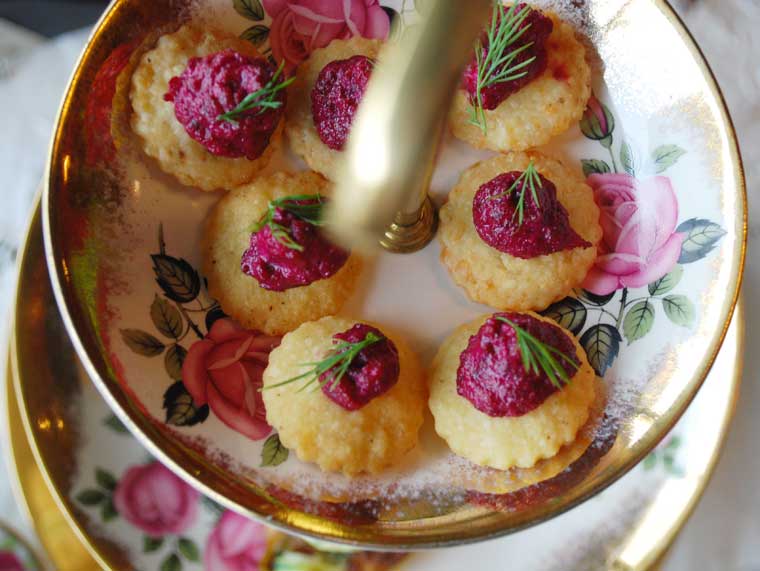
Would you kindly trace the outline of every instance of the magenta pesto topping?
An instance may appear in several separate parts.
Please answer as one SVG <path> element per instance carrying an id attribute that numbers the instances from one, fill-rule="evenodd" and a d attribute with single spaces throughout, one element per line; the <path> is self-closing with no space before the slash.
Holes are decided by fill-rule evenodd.
<path id="1" fill-rule="evenodd" d="M 241 268 L 244 273 L 255 278 L 264 289 L 282 291 L 292 288 L 307 285 L 315 281 L 333 276 L 345 263 L 349 256 L 349 252 L 329 242 L 320 230 L 319 216 L 324 200 L 317 195 L 304 195 L 300 197 L 287 197 L 270 202 L 268 213 L 257 225 L 250 239 L 250 245 L 241 258 Z"/>
<path id="2" fill-rule="evenodd" d="M 398 352 L 392 341 L 376 328 L 365 324 L 357 323 L 347 330 L 332 336 L 336 344 L 344 343 L 353 345 L 344 345 L 344 351 L 348 351 L 360 344 L 361 349 L 350 360 L 344 373 L 339 377 L 339 365 L 329 369 L 319 377 L 323 393 L 334 402 L 345 409 L 351 411 L 360 409 L 372 400 L 390 390 L 398 381 L 400 369 Z"/>
<path id="3" fill-rule="evenodd" d="M 355 114 L 362 99 L 374 65 L 373 60 L 363 55 L 357 55 L 345 60 L 337 60 L 330 63 L 321 70 L 311 92 L 312 112 L 315 127 L 322 142 L 333 150 L 342 150 L 346 143 Z"/>
<path id="4" fill-rule="evenodd" d="M 253 59 L 229 49 L 208 56 L 191 58 L 181 75 L 170 80 L 169 90 L 163 98 L 173 103 L 176 118 L 184 127 L 189 136 L 198 142 L 214 155 L 236 158 L 243 157 L 254 160 L 264 152 L 282 115 L 285 93 L 282 89 L 271 93 L 271 82 L 277 71 L 265 58 Z M 255 105 L 237 114 L 230 120 L 225 120 L 222 116 L 237 108 L 246 97 L 259 92 L 269 102 L 263 106 Z"/>
<path id="5" fill-rule="evenodd" d="M 492 417 L 512 417 L 521 416 L 535 409 L 559 388 L 541 368 L 526 370 L 517 332 L 513 326 L 499 318 L 505 318 L 536 339 L 556 351 L 555 360 L 564 370 L 567 378 L 571 379 L 579 363 L 573 342 L 561 328 L 527 314 L 513 313 L 498 313 L 490 317 L 470 339 L 467 348 L 460 354 L 460 363 L 457 373 L 457 393 L 468 400 L 478 410 Z"/>
<path id="6" fill-rule="evenodd" d="M 466 67 L 464 72 L 462 86 L 469 95 L 470 104 L 478 105 L 478 87 L 480 83 L 480 105 L 483 109 L 492 110 L 510 96 L 539 76 L 546 70 L 548 61 L 546 42 L 553 29 L 553 21 L 538 11 L 521 3 L 512 8 L 505 7 L 496 9 L 494 18 L 488 30 L 482 35 L 478 52 Z M 494 49 L 498 51 L 488 59 L 489 51 Z M 514 52 L 514 57 L 507 56 Z"/>
<path id="7" fill-rule="evenodd" d="M 555 184 L 536 172 L 532 165 L 524 172 L 514 171 L 501 174 L 480 187 L 473 198 L 473 221 L 476 231 L 484 242 L 500 251 L 519 258 L 528 259 L 578 247 L 590 247 L 590 243 L 581 238 L 570 225 L 568 212 L 558 199 Z"/>

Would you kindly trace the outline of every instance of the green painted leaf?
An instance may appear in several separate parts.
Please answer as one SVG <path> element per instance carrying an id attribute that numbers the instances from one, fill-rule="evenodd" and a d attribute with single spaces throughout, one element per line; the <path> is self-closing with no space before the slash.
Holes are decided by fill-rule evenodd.
<path id="1" fill-rule="evenodd" d="M 186 389 L 181 381 L 177 381 L 168 388 L 163 397 L 163 407 L 166 411 L 165 418 L 165 423 L 176 426 L 191 426 L 205 421 L 209 413 L 208 405 L 204 405 L 200 407 L 195 406 L 191 396 Z"/>
<path id="2" fill-rule="evenodd" d="M 263 20 L 265 16 L 264 8 L 259 0 L 233 0 L 233 5 L 236 12 L 245 18 L 250 20 L 259 21 Z"/>
<path id="3" fill-rule="evenodd" d="M 651 330 L 654 320 L 655 314 L 653 304 L 646 300 L 635 303 L 627 313 L 623 321 L 623 332 L 629 344 L 645 336 Z"/>
<path id="4" fill-rule="evenodd" d="M 719 225 L 706 219 L 693 218 L 686 221 L 679 225 L 676 231 L 685 235 L 682 245 L 678 263 L 682 264 L 694 262 L 703 258 L 713 250 L 719 241 L 726 233 Z"/>
<path id="5" fill-rule="evenodd" d="M 583 289 L 579 289 L 574 292 L 584 301 L 592 305 L 597 306 L 604 306 L 615 296 L 616 292 L 614 291 L 608 294 L 604 295 L 598 295 Z"/>
<path id="6" fill-rule="evenodd" d="M 674 451 L 677 450 L 680 446 L 682 442 L 680 436 L 676 435 L 673 435 L 665 447 L 667 451 L 668 450 Z"/>
<path id="7" fill-rule="evenodd" d="M 119 514 L 118 513 L 112 500 L 110 498 L 103 502 L 101 509 L 101 518 L 104 523 L 107 523 L 117 518 Z"/>
<path id="8" fill-rule="evenodd" d="M 276 433 L 268 437 L 264 444 L 262 452 L 262 458 L 261 467 L 276 466 L 286 461 L 289 455 L 289 450 L 280 442 L 279 435 Z"/>
<path id="9" fill-rule="evenodd" d="M 96 482 L 103 488 L 109 491 L 114 491 L 117 485 L 117 481 L 115 477 L 109 472 L 101 468 L 96 468 L 95 472 Z"/>
<path id="10" fill-rule="evenodd" d="M 611 171 L 610 167 L 605 161 L 596 159 L 582 159 L 581 162 L 584 175 L 587 177 L 592 174 L 599 174 L 610 173 Z"/>
<path id="11" fill-rule="evenodd" d="M 225 509 L 220 505 L 206 496 L 202 496 L 202 501 L 203 505 L 209 510 L 213 512 L 218 516 L 220 516 L 224 513 Z"/>
<path id="12" fill-rule="evenodd" d="M 154 552 L 160 549 L 164 543 L 164 537 L 159 537 L 143 536 L 143 553 L 149 553 Z"/>
<path id="13" fill-rule="evenodd" d="M 680 265 L 676 265 L 671 272 L 659 279 L 652 282 L 648 285 L 648 290 L 651 296 L 658 296 L 670 292 L 680 281 L 683 274 L 683 267 Z"/>
<path id="14" fill-rule="evenodd" d="M 165 350 L 165 345 L 158 339 L 154 336 L 144 331 L 135 329 L 120 329 L 123 340 L 132 351 L 143 356 L 152 357 L 160 355 Z"/>
<path id="15" fill-rule="evenodd" d="M 198 272 L 185 260 L 161 254 L 154 254 L 150 256 L 153 261 L 153 268 L 157 282 L 168 298 L 179 303 L 189 303 L 196 298 L 200 290 L 200 278 Z"/>
<path id="16" fill-rule="evenodd" d="M 646 456 L 642 464 L 645 470 L 651 470 L 656 466 L 657 462 L 657 457 L 656 452 L 652 452 Z"/>
<path id="17" fill-rule="evenodd" d="M 248 28 L 240 34 L 240 38 L 251 42 L 254 46 L 259 47 L 265 43 L 269 37 L 270 29 L 266 26 L 258 24 Z"/>
<path id="18" fill-rule="evenodd" d="M 108 428 L 116 432 L 123 434 L 128 434 L 128 430 L 116 415 L 112 414 L 103 421 L 103 422 Z"/>
<path id="19" fill-rule="evenodd" d="M 563 327 L 571 331 L 573 334 L 578 335 L 585 324 L 587 316 L 587 311 L 584 305 L 574 297 L 568 297 L 553 304 L 541 313 L 554 320 Z"/>
<path id="20" fill-rule="evenodd" d="M 620 155 L 621 162 L 624 169 L 627 173 L 631 175 L 635 175 L 636 167 L 636 161 L 635 156 L 631 147 L 627 142 L 623 142 L 621 146 Z"/>
<path id="21" fill-rule="evenodd" d="M 197 545 L 190 539 L 181 536 L 178 543 L 178 547 L 180 552 L 184 557 L 190 561 L 200 561 L 200 551 Z"/>
<path id="22" fill-rule="evenodd" d="M 661 173 L 677 162 L 680 157 L 684 155 L 687 152 L 679 146 L 670 144 L 657 147 L 652 154 L 652 159 L 655 165 L 655 169 L 657 173 Z"/>
<path id="23" fill-rule="evenodd" d="M 214 323 L 218 320 L 228 316 L 222 311 L 220 307 L 216 306 L 207 312 L 205 318 L 205 322 L 206 330 L 210 331 Z"/>
<path id="24" fill-rule="evenodd" d="M 183 321 L 180 313 L 178 309 L 165 300 L 156 295 L 150 309 L 151 318 L 154 324 L 160 333 L 167 337 L 175 339 L 180 338 L 183 332 Z"/>
<path id="25" fill-rule="evenodd" d="M 182 563 L 179 557 L 176 553 L 172 553 L 161 563 L 160 571 L 182 571 Z"/>
<path id="26" fill-rule="evenodd" d="M 667 316 L 674 324 L 685 327 L 692 327 L 696 318 L 696 311 L 692 302 L 685 295 L 668 295 L 662 299 L 663 308 Z"/>
<path id="27" fill-rule="evenodd" d="M 77 494 L 75 499 L 80 503 L 86 506 L 94 506 L 99 504 L 106 499 L 107 496 L 102 491 L 94 489 L 87 489 Z"/>
<path id="28" fill-rule="evenodd" d="M 166 371 L 171 378 L 178 381 L 182 379 L 182 366 L 187 353 L 186 349 L 178 344 L 174 344 L 169 347 L 164 356 L 164 362 Z"/>
<path id="29" fill-rule="evenodd" d="M 618 354 L 622 338 L 619 332 L 614 326 L 607 324 L 596 324 L 589 328 L 580 339 L 580 343 L 586 351 L 589 362 L 599 376 L 603 376 L 607 369 L 611 366 Z"/>

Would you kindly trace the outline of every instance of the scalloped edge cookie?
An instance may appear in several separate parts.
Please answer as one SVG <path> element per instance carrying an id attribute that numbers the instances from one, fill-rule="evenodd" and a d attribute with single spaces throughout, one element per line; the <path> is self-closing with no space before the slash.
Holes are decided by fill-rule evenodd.
<path id="1" fill-rule="evenodd" d="M 554 457 L 562 447 L 575 441 L 580 429 L 589 419 L 591 407 L 595 399 L 595 374 L 587 359 L 585 352 L 573 335 L 566 331 L 576 348 L 580 366 L 568 385 L 551 395 L 538 407 L 526 414 L 516 417 L 491 417 L 477 410 L 468 400 L 457 393 L 457 371 L 460 361 L 460 354 L 466 349 L 468 341 L 492 314 L 487 314 L 457 328 L 443 343 L 434 359 L 429 377 L 430 394 L 429 407 L 435 419 L 435 430 L 448 444 L 454 453 L 479 465 L 504 470 L 515 468 L 532 468 L 538 461 Z M 553 320 L 528 312 L 533 317 L 559 327 Z"/>
<path id="2" fill-rule="evenodd" d="M 423 422 L 426 397 L 426 382 L 417 358 L 402 339 L 391 333 L 383 326 L 375 325 L 395 344 L 399 354 L 400 373 L 398 382 L 389 390 L 356 411 L 347 411 L 329 399 L 319 389 L 299 391 L 301 383 L 296 382 L 267 390 L 267 387 L 304 372 L 303 364 L 321 360 L 333 346 L 332 335 L 348 329 L 356 323 L 372 323 L 339 317 L 326 317 L 319 320 L 306 323 L 283 337 L 281 344 L 270 354 L 269 363 L 264 373 L 264 388 L 263 395 L 268 421 L 279 433 L 281 442 L 290 449 L 303 461 L 317 463 L 322 470 L 354 476 L 364 472 L 377 473 L 397 462 L 417 445 L 419 430 Z"/>
<path id="3" fill-rule="evenodd" d="M 309 167 L 330 179 L 335 180 L 342 152 L 330 148 L 321 141 L 313 121 L 311 101 L 311 92 L 319 74 L 324 67 L 333 61 L 347 59 L 356 55 L 363 55 L 376 59 L 384 42 L 380 40 L 367 39 L 362 37 L 354 37 L 347 40 L 333 40 L 328 46 L 314 51 L 306 61 L 298 67 L 296 79 L 289 90 L 289 101 L 286 110 L 286 119 L 285 130 L 291 149 L 297 154 L 302 157 Z"/>
<path id="4" fill-rule="evenodd" d="M 207 219 L 202 244 L 204 274 L 207 278 L 209 293 L 218 300 L 223 310 L 247 329 L 257 329 L 269 334 L 283 334 L 305 322 L 336 313 L 353 291 L 360 274 L 362 264 L 358 255 L 352 252 L 344 265 L 331 277 L 279 292 L 261 288 L 256 279 L 241 271 L 241 257 L 250 244 L 251 227 L 264 214 L 271 199 L 295 194 L 318 193 L 329 196 L 330 185 L 323 177 L 309 170 L 293 174 L 281 172 L 257 179 L 253 183 L 231 190 L 212 209 Z"/>
<path id="5" fill-rule="evenodd" d="M 130 122 L 133 130 L 141 139 L 144 152 L 157 161 L 161 169 L 177 178 L 182 184 L 208 191 L 235 187 L 249 181 L 267 165 L 280 140 L 284 121 L 280 120 L 264 153 L 256 159 L 222 157 L 214 155 L 187 134 L 184 127 L 175 117 L 173 105 L 162 98 L 168 90 L 169 80 L 183 72 L 190 58 L 205 56 L 229 48 L 252 58 L 262 57 L 250 42 L 209 30 L 202 30 L 188 23 L 173 33 L 161 36 L 153 49 L 143 54 L 131 78 L 130 99 L 133 111 Z"/>
<path id="6" fill-rule="evenodd" d="M 602 229 L 599 222 L 600 212 L 594 200 L 592 189 L 556 160 L 536 152 L 496 155 L 465 170 L 440 211 L 440 227 L 438 236 L 441 246 L 441 259 L 456 284 L 463 288 L 471 300 L 500 309 L 517 311 L 534 310 L 539 311 L 569 294 L 574 287 L 580 286 L 597 257 L 597 245 L 602 237 Z M 525 169 L 532 159 L 539 172 L 555 184 L 558 199 L 567 210 L 572 228 L 593 246 L 561 251 L 528 259 L 521 259 L 499 251 L 484 242 L 475 229 L 472 214 L 472 201 L 479 187 L 502 173 Z"/>
<path id="7" fill-rule="evenodd" d="M 483 133 L 479 126 L 470 123 L 471 107 L 467 93 L 461 87 L 457 90 L 449 117 L 449 124 L 453 134 L 477 148 L 506 152 L 524 150 L 545 144 L 554 137 L 564 132 L 581 119 L 591 92 L 591 70 L 586 58 L 586 49 L 571 25 L 562 21 L 554 12 L 541 11 L 553 21 L 554 28 L 547 41 L 548 65 L 544 73 L 510 96 L 493 110 L 485 110 L 487 132 Z M 567 76 L 567 80 L 556 77 L 557 72 Z"/>

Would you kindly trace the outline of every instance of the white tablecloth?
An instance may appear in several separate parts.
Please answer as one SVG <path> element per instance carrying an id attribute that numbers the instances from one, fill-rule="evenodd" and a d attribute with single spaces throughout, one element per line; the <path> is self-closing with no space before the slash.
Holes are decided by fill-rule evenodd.
<path id="1" fill-rule="evenodd" d="M 678 9 L 705 53 L 723 89 L 739 135 L 746 169 L 750 204 L 750 242 L 744 291 L 747 301 L 747 353 L 743 388 L 736 418 L 720 463 L 706 494 L 664 566 L 664 571 L 760 571 L 760 433 L 760 385 L 756 381 L 760 361 L 760 330 L 760 305 L 754 302 L 754 293 L 760 294 L 760 260 L 752 258 L 760 236 L 760 202 L 756 195 L 756 185 L 760 183 L 760 33 L 760 0 L 681 0 Z M 49 42 L 0 21 L 0 232 L 0 323 L 5 323 L 13 291 L 14 261 L 37 184 L 42 174 L 49 136 L 60 97 L 80 48 L 86 38 L 86 31 L 71 33 Z M 15 507 L 0 458 L 0 514 L 31 534 Z M 0 334 L 1 343 L 7 331 Z"/>

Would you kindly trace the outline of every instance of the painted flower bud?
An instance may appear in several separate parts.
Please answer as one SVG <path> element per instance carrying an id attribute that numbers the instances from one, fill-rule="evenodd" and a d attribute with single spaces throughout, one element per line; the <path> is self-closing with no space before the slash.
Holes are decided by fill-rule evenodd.
<path id="1" fill-rule="evenodd" d="M 609 109 L 594 96 L 592 95 L 588 102 L 580 123 L 581 130 L 587 138 L 600 141 L 603 146 L 609 148 L 612 143 L 612 135 L 615 125 L 613 116 Z"/>

